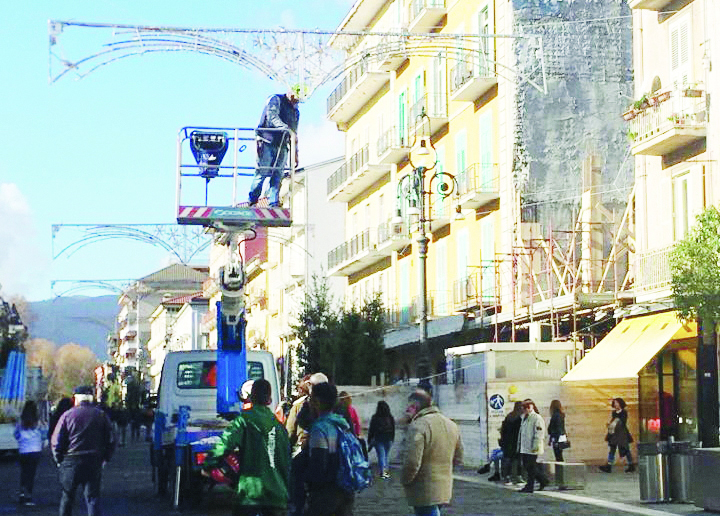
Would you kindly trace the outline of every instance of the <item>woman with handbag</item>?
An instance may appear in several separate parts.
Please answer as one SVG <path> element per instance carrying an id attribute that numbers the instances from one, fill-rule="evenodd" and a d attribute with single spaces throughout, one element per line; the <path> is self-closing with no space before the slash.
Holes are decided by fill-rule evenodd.
<path id="1" fill-rule="evenodd" d="M 625 409 L 627 403 L 621 398 L 614 398 L 611 403 L 613 410 L 607 426 L 607 433 L 605 439 L 609 445 L 608 461 L 607 465 L 600 466 L 600 470 L 607 473 L 611 472 L 613 464 L 615 460 L 615 451 L 619 450 L 620 457 L 625 457 L 627 465 L 625 472 L 629 473 L 635 471 L 635 467 L 630 449 L 630 443 L 634 442 L 627 426 L 627 419 L 628 415 Z"/>
<path id="2" fill-rule="evenodd" d="M 552 447 L 556 461 L 560 462 L 564 462 L 563 454 L 563 450 L 570 447 L 565 428 L 565 414 L 560 400 L 552 400 L 550 407 L 550 413 L 551 417 L 548 427 L 549 443 Z"/>

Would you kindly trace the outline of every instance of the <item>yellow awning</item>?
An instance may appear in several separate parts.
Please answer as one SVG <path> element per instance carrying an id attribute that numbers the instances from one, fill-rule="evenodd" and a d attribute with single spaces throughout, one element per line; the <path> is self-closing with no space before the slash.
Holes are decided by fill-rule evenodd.
<path id="1" fill-rule="evenodd" d="M 586 381 L 629 378 L 637 377 L 638 372 L 670 341 L 683 339 L 697 336 L 697 326 L 695 322 L 684 323 L 678 319 L 675 311 L 661 313 L 623 320 L 608 333 L 606 337 L 591 350 L 587 352 L 584 358 L 563 377 L 561 381 Z"/>

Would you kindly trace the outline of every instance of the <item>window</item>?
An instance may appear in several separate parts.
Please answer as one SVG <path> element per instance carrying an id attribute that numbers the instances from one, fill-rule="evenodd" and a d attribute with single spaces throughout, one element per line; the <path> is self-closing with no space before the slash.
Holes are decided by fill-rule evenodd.
<path id="1" fill-rule="evenodd" d="M 684 238 L 689 228 L 689 180 L 690 174 L 686 172 L 681 175 L 674 177 L 672 181 L 673 209 L 673 214 L 674 240 L 680 240 Z"/>
<path id="2" fill-rule="evenodd" d="M 400 92 L 398 99 L 398 136 L 400 145 L 409 147 L 407 125 L 407 91 Z"/>
<path id="3" fill-rule="evenodd" d="M 491 189 L 494 178 L 494 174 L 493 170 L 494 166 L 493 147 L 493 116 L 492 111 L 488 111 L 479 118 L 479 132 L 480 164 L 481 172 L 480 185 L 483 190 Z"/>
<path id="4" fill-rule="evenodd" d="M 456 241 L 457 249 L 456 263 L 457 265 L 457 278 L 462 279 L 466 279 L 467 277 L 469 250 L 468 230 L 464 228 L 458 232 Z"/>
<path id="5" fill-rule="evenodd" d="M 479 76 L 484 76 L 489 75 L 491 68 L 491 61 L 492 57 L 490 52 L 493 42 L 490 38 L 480 38 L 479 44 L 480 62 L 478 73 Z M 490 6 L 487 5 L 481 9 L 478 15 L 478 33 L 481 35 L 487 35 L 491 33 L 491 25 Z"/>
<path id="6" fill-rule="evenodd" d="M 682 86 L 690 84 L 692 80 L 691 73 L 691 40 L 690 23 L 687 16 L 676 21 L 669 26 L 670 36 L 671 79 L 674 89 L 680 89 Z"/>
<path id="7" fill-rule="evenodd" d="M 447 313 L 449 308 L 448 304 L 447 271 L 447 246 L 446 239 L 440 239 L 435 246 L 436 259 L 435 263 L 436 299 L 435 306 L 439 313 Z"/>
<path id="8" fill-rule="evenodd" d="M 495 297 L 494 286 L 495 288 L 495 280 L 494 276 L 495 272 L 494 266 L 495 252 L 495 228 L 493 216 L 489 215 L 481 220 L 481 255 L 482 265 L 481 271 L 482 295 L 483 299 L 491 299 Z"/>
<path id="9" fill-rule="evenodd" d="M 193 361 L 191 362 L 182 362 L 178 364 L 177 379 L 177 387 L 181 389 L 212 389 L 217 387 L 217 368 L 216 361 Z M 264 378 L 264 368 L 262 362 L 249 361 L 247 364 L 247 379 L 252 380 Z"/>

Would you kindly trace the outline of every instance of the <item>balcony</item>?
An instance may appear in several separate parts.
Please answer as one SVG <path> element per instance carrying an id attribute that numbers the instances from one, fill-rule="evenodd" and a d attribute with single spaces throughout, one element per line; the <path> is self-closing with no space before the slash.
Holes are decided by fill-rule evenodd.
<path id="1" fill-rule="evenodd" d="M 410 146 L 409 138 L 407 134 L 402 134 L 398 128 L 392 127 L 383 133 L 377 141 L 377 150 L 379 163 L 386 164 L 396 164 L 401 162 L 408 157 Z"/>
<path id="2" fill-rule="evenodd" d="M 371 241 L 371 230 L 367 229 L 349 240 L 345 242 L 328 253 L 328 275 L 347 276 L 359 271 L 376 262 L 381 256 L 376 249 L 375 243 Z"/>
<path id="3" fill-rule="evenodd" d="M 447 15 L 447 11 L 446 0 L 412 0 L 409 7 L 409 17 L 410 23 L 408 29 L 410 33 L 428 33 L 439 24 L 442 19 Z"/>
<path id="4" fill-rule="evenodd" d="M 471 54 L 467 54 L 451 69 L 450 78 L 450 101 L 474 101 L 480 97 L 497 84 L 497 77 L 495 73 L 494 65 L 486 52 L 478 51 Z"/>
<path id="5" fill-rule="evenodd" d="M 376 250 L 379 256 L 391 256 L 392 252 L 400 250 L 412 244 L 411 240 L 405 228 L 404 224 L 393 224 L 390 220 L 378 226 L 377 235 L 377 241 Z"/>
<path id="6" fill-rule="evenodd" d="M 706 100 L 705 92 L 701 90 L 690 89 L 681 91 L 664 92 L 650 99 L 655 103 L 639 111 L 631 111 L 623 115 L 630 123 L 629 135 L 632 140 L 631 150 L 634 155 L 664 156 L 692 144 L 705 140 L 707 133 Z"/>
<path id="7" fill-rule="evenodd" d="M 366 145 L 348 160 L 335 172 L 327 179 L 327 195 L 329 201 L 344 202 L 348 202 L 365 190 L 381 177 L 390 171 L 390 165 L 385 163 L 375 164 L 369 164 L 369 145 Z"/>
<path id="8" fill-rule="evenodd" d="M 389 73 L 371 68 L 369 60 L 365 58 L 351 69 L 341 82 L 327 99 L 327 115 L 330 120 L 340 125 L 348 123 L 357 113 L 390 79 Z"/>
<path id="9" fill-rule="evenodd" d="M 409 56 L 407 48 L 407 41 L 406 36 L 399 35 L 389 35 L 383 36 L 377 48 L 377 54 L 378 70 L 385 72 L 394 72 Z M 398 32 L 402 29 L 397 29 Z"/>
<path id="10" fill-rule="evenodd" d="M 670 4 L 673 0 L 629 0 L 628 4 L 631 9 L 641 9 L 657 11 L 663 10 L 666 6 Z"/>
<path id="11" fill-rule="evenodd" d="M 416 126 L 418 119 L 424 111 L 427 115 L 429 119 L 430 131 L 430 135 L 434 134 L 449 122 L 448 113 L 447 96 L 443 94 L 430 93 L 425 95 L 421 98 L 410 108 L 408 118 L 408 126 L 413 133 L 417 130 Z"/>
<path id="12" fill-rule="evenodd" d="M 496 172 L 496 165 L 492 164 L 481 164 L 477 163 L 471 165 L 455 177 L 458 183 L 459 203 L 462 209 L 477 209 L 486 205 L 499 199 L 499 185 L 498 176 Z"/>
<path id="13" fill-rule="evenodd" d="M 421 317 L 420 296 L 415 296 L 410 303 L 405 305 L 396 303 L 389 305 L 386 311 L 385 318 L 386 323 L 392 327 L 408 326 L 418 323 Z M 451 293 L 446 291 L 427 291 L 427 306 L 428 320 L 455 314 L 452 304 Z"/>
<path id="14" fill-rule="evenodd" d="M 666 247 L 639 253 L 636 259 L 635 266 L 635 290 L 639 294 L 660 290 L 671 288 L 670 254 L 674 246 L 672 245 Z"/>
<path id="15" fill-rule="evenodd" d="M 450 224 L 456 212 L 453 207 L 450 198 L 441 199 L 439 195 L 430 206 L 430 229 L 432 233 Z"/>
<path id="16" fill-rule="evenodd" d="M 479 267 L 479 271 L 472 274 L 467 277 L 455 281 L 453 285 L 453 303 L 455 311 L 470 311 L 479 308 L 497 305 L 499 301 L 499 296 L 495 289 L 496 278 L 493 263 Z"/>

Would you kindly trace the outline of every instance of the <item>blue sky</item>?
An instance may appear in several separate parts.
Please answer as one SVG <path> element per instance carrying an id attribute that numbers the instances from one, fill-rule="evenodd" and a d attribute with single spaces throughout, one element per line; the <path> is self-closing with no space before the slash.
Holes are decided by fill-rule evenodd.
<path id="1" fill-rule="evenodd" d="M 352 0 L 318 0 L 310 1 L 186 0 L 34 0 L 30 2 L 0 2 L 0 283 L 2 296 L 22 295 L 30 301 L 50 298 L 71 288 L 73 284 L 59 283 L 51 290 L 51 280 L 139 278 L 168 264 L 168 253 L 151 246 L 117 238 L 87 246 L 53 260 L 52 224 L 174 223 L 175 195 L 174 173 L 177 130 L 186 125 L 255 126 L 266 97 L 285 88 L 255 72 L 213 57 L 183 52 L 161 53 L 119 60 L 94 72 L 81 80 L 68 76 L 51 85 L 48 81 L 48 19 L 189 27 L 334 29 L 349 11 Z M 325 118 L 325 101 L 335 84 L 327 84 L 301 107 L 301 166 L 342 154 L 342 136 Z M 71 42 L 76 52 L 67 58 L 74 60 L 98 52 L 102 41 L 92 29 L 75 29 L 61 36 L 61 43 Z M 65 226 L 55 236 L 55 252 L 82 237 L 81 232 Z M 108 291 L 79 290 L 76 294 L 99 295 Z"/>

